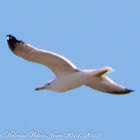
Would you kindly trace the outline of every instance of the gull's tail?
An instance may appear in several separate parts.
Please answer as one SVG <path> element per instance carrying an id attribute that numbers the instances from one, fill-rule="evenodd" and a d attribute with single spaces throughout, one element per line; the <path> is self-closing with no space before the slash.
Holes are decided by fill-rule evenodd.
<path id="1" fill-rule="evenodd" d="M 86 85 L 87 86 L 93 89 L 103 92 L 114 94 L 120 95 L 125 94 L 127 94 L 131 92 L 134 92 L 134 90 L 131 90 L 117 84 L 109 78 L 103 74 L 107 74 L 106 73 L 114 71 L 111 67 L 105 67 L 100 69 L 99 69 L 93 72 L 92 72 L 90 77 L 91 77 L 89 81 Z"/>

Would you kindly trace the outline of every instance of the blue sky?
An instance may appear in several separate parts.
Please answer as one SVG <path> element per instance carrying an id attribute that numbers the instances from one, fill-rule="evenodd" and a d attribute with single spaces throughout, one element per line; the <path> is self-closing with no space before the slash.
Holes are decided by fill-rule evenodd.
<path id="1" fill-rule="evenodd" d="M 115 140 L 126 140 L 139 139 L 140 121 L 140 74 L 140 38 L 140 2 L 137 0 L 119 0 L 115 1 L 107 0 L 51 0 L 44 0 L 40 1 L 28 0 L 21 1 L 17 0 L 0 1 L 0 60 L 1 67 L 0 72 L 1 93 L 0 91 L 0 139 L 8 139 L 13 140 L 18 139 L 22 139 L 26 140 L 31 139 L 74 139 L 74 135 L 80 140 L 88 139 Z M 61 94 L 49 91 L 43 91 L 37 92 L 33 89 L 44 84 L 49 80 L 54 78 L 54 74 L 44 66 L 28 62 L 14 55 L 8 47 L 6 39 L 6 34 L 12 34 L 18 39 L 42 49 L 49 50 L 62 55 L 70 59 L 79 69 L 95 69 L 106 66 L 110 66 L 116 71 L 107 75 L 118 83 L 136 91 L 132 94 L 121 96 L 115 96 L 96 91 L 84 86 L 78 89 Z M 31 132 L 49 135 L 49 138 L 31 137 Z M 15 138 L 11 136 L 7 137 L 8 133 L 26 134 L 24 138 Z M 54 138 L 52 133 L 61 134 L 62 138 L 55 136 Z M 71 137 L 66 137 L 67 132 L 71 133 Z M 98 137 L 93 134 L 100 134 L 102 135 Z M 83 136 L 78 138 L 79 133 Z M 90 132 L 91 136 L 86 136 Z"/>

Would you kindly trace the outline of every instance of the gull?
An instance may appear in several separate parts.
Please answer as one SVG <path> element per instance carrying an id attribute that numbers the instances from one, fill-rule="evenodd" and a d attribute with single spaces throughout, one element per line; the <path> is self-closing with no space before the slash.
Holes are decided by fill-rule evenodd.
<path id="1" fill-rule="evenodd" d="M 128 89 L 115 83 L 115 82 L 105 75 L 106 74 L 110 72 L 113 72 L 113 69 L 111 67 L 107 66 L 99 69 L 83 70 L 78 69 L 77 67 L 66 58 L 60 55 L 53 52 L 48 51 L 36 48 L 22 41 L 18 40 L 13 36 L 11 35 L 7 35 L 7 39 L 10 50 L 16 55 L 28 61 L 38 63 L 47 66 L 55 75 L 55 79 L 48 82 L 43 86 L 36 88 L 36 90 L 45 90 L 43 89 L 50 90 L 56 92 L 64 92 L 78 88 L 84 85 L 89 87 L 95 90 L 107 93 L 119 95 L 126 94 L 127 94 L 134 91 L 129 89 Z"/>

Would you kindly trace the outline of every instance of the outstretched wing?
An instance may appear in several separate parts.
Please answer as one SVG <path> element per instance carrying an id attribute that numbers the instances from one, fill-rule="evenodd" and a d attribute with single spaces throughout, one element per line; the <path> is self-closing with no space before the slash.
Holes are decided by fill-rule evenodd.
<path id="1" fill-rule="evenodd" d="M 112 72 L 113 71 L 112 68 L 108 67 L 103 67 L 105 68 L 102 68 L 98 70 L 97 69 L 91 77 L 89 81 L 86 85 L 87 86 L 91 88 L 99 91 L 108 93 L 121 95 L 123 94 L 127 94 L 134 91 L 135 90 L 131 90 L 117 84 L 108 77 L 103 74 L 105 74 L 109 72 Z"/>
<path id="2" fill-rule="evenodd" d="M 38 49 L 32 46 L 21 41 L 18 41 L 14 36 L 8 35 L 7 38 L 8 43 L 9 47 L 14 54 L 20 57 L 21 57 L 26 60 L 29 61 L 45 65 L 46 66 L 52 70 L 55 74 L 56 76 L 63 75 L 69 73 L 73 73 L 71 72 L 77 71 L 77 70 L 76 66 L 69 61 L 69 60 L 62 56 L 52 52 L 44 50 Z"/>

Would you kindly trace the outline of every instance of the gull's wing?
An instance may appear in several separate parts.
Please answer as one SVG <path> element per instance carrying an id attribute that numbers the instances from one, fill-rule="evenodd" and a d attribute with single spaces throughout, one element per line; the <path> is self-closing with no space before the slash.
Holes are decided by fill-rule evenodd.
<path id="1" fill-rule="evenodd" d="M 17 39 L 13 36 L 9 35 L 8 34 L 7 39 L 9 47 L 14 54 L 25 59 L 25 60 L 37 63 L 42 64 L 46 66 L 52 70 L 55 74 L 57 76 L 62 75 L 76 71 L 78 71 L 75 65 L 70 62 L 69 60 L 62 56 L 52 52 L 44 50 L 38 49 L 32 46 L 21 41 L 15 40 Z"/>
<path id="2" fill-rule="evenodd" d="M 97 69 L 94 73 L 94 75 L 92 75 L 89 81 L 86 85 L 87 86 L 93 89 L 103 92 L 114 94 L 120 95 L 125 94 L 127 94 L 131 92 L 134 92 L 134 90 L 131 90 L 117 84 L 108 77 L 103 74 L 105 74 L 109 72 L 112 72 L 113 71 L 112 68 L 108 67 L 103 67 L 105 68 L 102 68 L 98 70 Z"/>

